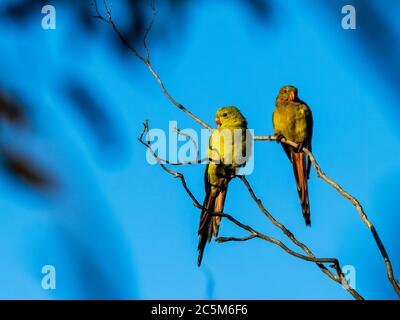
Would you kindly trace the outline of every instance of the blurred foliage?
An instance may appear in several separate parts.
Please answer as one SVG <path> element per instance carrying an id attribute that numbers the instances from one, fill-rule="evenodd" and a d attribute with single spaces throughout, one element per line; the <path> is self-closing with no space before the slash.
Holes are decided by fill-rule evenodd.
<path id="1" fill-rule="evenodd" d="M 27 121 L 26 117 L 25 112 L 21 106 L 14 100 L 11 100 L 11 99 L 0 92 L 0 119 L 3 119 L 14 124 L 15 125 L 21 126 L 26 125 L 26 121 Z"/>
<path id="2" fill-rule="evenodd" d="M 28 185 L 33 188 L 40 191 L 48 191 L 54 188 L 55 184 L 54 180 L 50 176 L 50 174 L 46 172 L 42 169 L 32 164 L 32 161 L 30 157 L 15 153 L 5 149 L 0 151 L 0 157 L 2 158 L 4 167 L 11 176 L 21 182 Z"/>
<path id="3" fill-rule="evenodd" d="M 151 18 L 150 0 L 108 0 L 107 4 L 124 8 L 124 13 L 128 18 L 119 28 L 129 42 L 134 44 L 141 41 Z M 171 27 L 171 21 L 185 21 L 185 7 L 196 2 L 196 0 L 161 0 L 155 2 L 156 7 L 161 6 L 170 14 L 164 19 L 157 19 L 158 28 L 153 30 L 152 35 L 157 37 L 157 32 L 164 32 Z M 79 21 L 84 28 L 92 32 L 98 32 L 100 24 L 91 16 L 94 14 L 93 5 L 93 0 L 54 0 L 49 4 L 56 5 L 68 5 L 75 13 L 79 17 Z M 39 12 L 43 6 L 50 3 L 46 0 L 24 0 L 16 2 L 7 3 L 0 12 L 1 16 L 10 18 L 16 21 L 22 21 Z M 237 0 L 241 2 L 259 18 L 264 18 L 270 13 L 270 8 L 266 0 Z M 114 45 L 123 49 L 127 52 L 117 37 L 113 37 Z M 103 7 L 103 0 L 98 0 L 99 9 Z"/>
<path id="4" fill-rule="evenodd" d="M 27 185 L 34 189 L 42 191 L 48 191 L 54 187 L 55 187 L 55 181 L 48 172 L 33 164 L 32 156 L 29 155 L 29 149 L 24 150 L 28 153 L 28 156 L 16 151 L 11 151 L 13 145 L 13 141 L 1 141 L 0 148 L 0 165 L 7 173 L 17 181 Z M 0 130 L 6 125 L 17 128 L 26 128 L 28 122 L 25 110 L 16 100 L 8 97 L 0 91 Z"/>

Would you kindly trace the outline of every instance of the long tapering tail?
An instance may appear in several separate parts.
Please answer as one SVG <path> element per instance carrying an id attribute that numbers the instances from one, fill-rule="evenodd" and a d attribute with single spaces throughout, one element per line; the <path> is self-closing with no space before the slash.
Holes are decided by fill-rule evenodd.
<path id="1" fill-rule="evenodd" d="M 211 192 L 207 192 L 204 202 L 203 207 L 204 208 L 201 213 L 200 221 L 198 231 L 199 238 L 198 249 L 198 266 L 202 265 L 201 264 L 203 255 L 206 244 L 212 240 L 212 236 L 217 237 L 221 220 L 222 217 L 214 216 L 209 212 L 222 213 L 223 211 L 226 194 L 226 190 L 220 191 L 216 194 L 211 194 Z"/>
<path id="2" fill-rule="evenodd" d="M 306 162 L 306 155 L 302 152 L 297 152 L 292 149 L 291 152 L 291 159 L 297 187 L 299 197 L 301 202 L 302 212 L 305 222 L 307 226 L 311 226 L 310 207 L 309 203 L 308 186 L 308 172 Z"/>

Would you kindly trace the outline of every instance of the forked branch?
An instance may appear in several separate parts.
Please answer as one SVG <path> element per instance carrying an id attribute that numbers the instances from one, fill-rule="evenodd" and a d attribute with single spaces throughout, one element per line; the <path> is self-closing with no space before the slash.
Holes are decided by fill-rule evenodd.
<path id="1" fill-rule="evenodd" d="M 154 76 L 166 97 L 178 108 L 188 115 L 191 118 L 205 128 L 206 128 L 212 132 L 212 128 L 206 123 L 196 116 L 182 104 L 177 101 L 172 97 L 161 79 L 158 74 L 154 69 L 151 63 L 149 51 L 147 42 L 147 38 L 151 30 L 155 20 L 156 14 L 154 3 L 153 2 L 151 6 L 153 11 L 153 16 L 149 26 L 146 31 L 145 36 L 143 42 L 144 42 L 145 56 L 141 55 L 127 40 L 122 34 L 119 30 L 114 21 L 112 15 L 112 8 L 108 5 L 106 0 L 103 0 L 105 14 L 102 14 L 100 11 L 96 0 L 93 3 L 96 14 L 91 17 L 98 19 L 112 26 L 113 29 L 119 38 L 122 42 L 134 55 L 137 58 L 144 63 L 151 73 Z"/>
<path id="2" fill-rule="evenodd" d="M 346 191 L 337 183 L 332 179 L 327 176 L 322 170 L 313 154 L 308 149 L 304 148 L 302 150 L 306 153 L 310 160 L 317 173 L 317 176 L 322 179 L 335 189 L 355 207 L 364 223 L 370 230 L 383 259 L 385 263 L 387 271 L 387 276 L 394 289 L 400 298 L 400 286 L 399 282 L 395 279 L 392 265 L 386 249 L 381 240 L 380 237 L 371 221 L 368 218 L 361 204 L 355 197 L 351 195 Z M 260 141 L 277 141 L 277 136 L 256 136 L 253 140 Z M 281 139 L 280 142 L 296 148 L 299 145 L 291 141 L 285 139 Z"/>
<path id="3" fill-rule="evenodd" d="M 261 206 L 262 210 L 273 223 L 280 228 L 289 239 L 304 251 L 307 255 L 304 255 L 293 250 L 286 246 L 283 242 L 260 232 L 249 226 L 242 223 L 229 214 L 212 212 L 202 206 L 188 187 L 186 180 L 183 174 L 169 169 L 165 164 L 164 159 L 160 159 L 152 148 L 151 143 L 151 139 L 149 133 L 149 128 L 147 120 L 143 125 L 143 129 L 138 139 L 149 151 L 163 170 L 174 177 L 179 178 L 184 189 L 193 202 L 194 206 L 200 209 L 208 211 L 212 215 L 226 218 L 240 228 L 251 233 L 247 236 L 242 238 L 228 237 L 220 237 L 215 240 L 220 243 L 232 241 L 247 241 L 256 238 L 261 239 L 270 243 L 277 245 L 289 254 L 303 260 L 316 263 L 322 272 L 334 281 L 342 285 L 352 296 L 358 300 L 363 300 L 362 296 L 353 288 L 348 283 L 341 269 L 338 259 L 334 258 L 317 258 L 306 245 L 296 239 L 292 233 L 280 223 L 272 217 L 266 209 L 262 206 L 261 201 L 257 199 L 257 203 Z M 239 177 L 245 182 L 254 198 L 256 197 L 249 184 L 244 176 Z M 335 269 L 336 275 L 331 272 L 324 264 L 329 263 L 331 267 Z"/>

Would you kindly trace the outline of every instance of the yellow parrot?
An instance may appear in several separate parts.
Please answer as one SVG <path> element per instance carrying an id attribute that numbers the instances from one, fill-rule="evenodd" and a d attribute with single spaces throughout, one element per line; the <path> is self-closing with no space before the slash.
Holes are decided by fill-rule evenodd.
<path id="1" fill-rule="evenodd" d="M 313 123 L 312 112 L 305 102 L 301 101 L 298 97 L 298 91 L 296 87 L 290 86 L 283 86 L 280 90 L 276 99 L 276 106 L 273 115 L 274 134 L 278 137 L 278 143 L 283 137 L 300 145 L 297 149 L 286 145 L 282 144 L 283 148 L 292 164 L 303 215 L 307 226 L 311 226 L 310 209 L 308 191 L 308 181 L 311 165 L 310 159 L 306 160 L 306 154 L 300 150 L 303 146 L 312 152 L 312 143 Z"/>
<path id="2" fill-rule="evenodd" d="M 208 154 L 209 161 L 205 173 L 205 188 L 206 194 L 201 214 L 198 232 L 199 237 L 198 250 L 198 266 L 201 265 L 204 249 L 207 243 L 211 241 L 212 236 L 217 237 L 221 220 L 221 217 L 213 216 L 208 212 L 219 213 L 223 212 L 226 195 L 229 183 L 234 176 L 239 168 L 244 166 L 251 152 L 247 146 L 247 142 L 249 138 L 246 119 L 244 118 L 239 109 L 233 106 L 218 108 L 215 120 L 217 127 L 213 132 L 210 138 Z"/>

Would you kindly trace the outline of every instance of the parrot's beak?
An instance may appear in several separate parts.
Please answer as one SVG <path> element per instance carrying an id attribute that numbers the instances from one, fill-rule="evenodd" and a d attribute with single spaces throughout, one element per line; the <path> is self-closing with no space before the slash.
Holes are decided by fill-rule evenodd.
<path id="1" fill-rule="evenodd" d="M 219 118 L 215 118 L 215 122 L 218 126 L 219 124 L 220 126 L 221 122 Z"/>
<path id="2" fill-rule="evenodd" d="M 295 98 L 295 93 L 294 92 L 290 92 L 288 99 L 288 101 L 293 101 Z"/>

